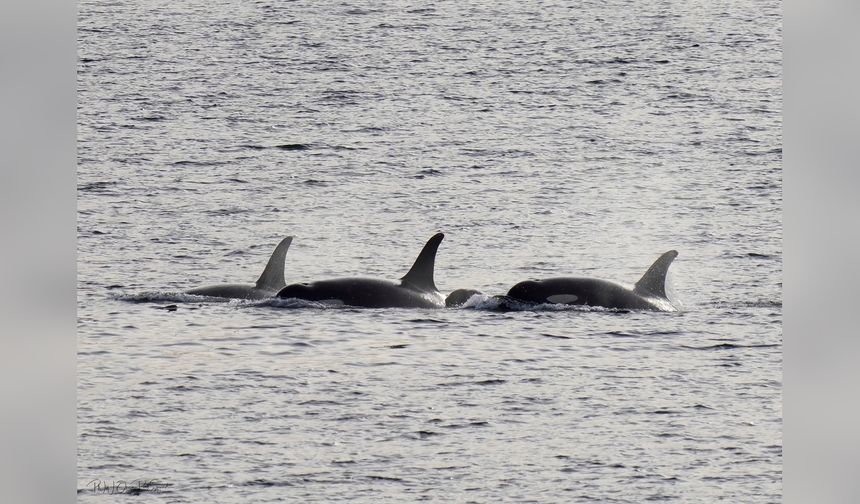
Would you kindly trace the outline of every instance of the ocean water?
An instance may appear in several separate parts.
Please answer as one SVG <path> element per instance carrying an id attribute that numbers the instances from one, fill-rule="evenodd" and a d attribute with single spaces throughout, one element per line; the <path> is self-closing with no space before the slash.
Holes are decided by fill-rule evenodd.
<path id="1" fill-rule="evenodd" d="M 199 503 L 298 502 L 780 502 L 782 491 L 782 63 L 781 3 L 770 1 L 434 2 L 80 1 L 78 29 L 78 501 L 115 502 L 118 493 L 146 493 L 153 502 Z M 447 234 L 436 259 L 436 282 L 443 294 L 464 287 L 499 295 L 523 279 L 557 276 L 593 276 L 632 285 L 666 249 L 680 251 L 669 277 L 674 313 L 538 308 L 501 313 L 489 301 L 458 310 L 315 308 L 282 301 L 220 302 L 180 294 L 188 288 L 223 282 L 254 282 L 280 238 L 295 236 L 286 260 L 287 283 L 351 275 L 395 279 L 406 273 L 425 241 L 438 230 Z"/>

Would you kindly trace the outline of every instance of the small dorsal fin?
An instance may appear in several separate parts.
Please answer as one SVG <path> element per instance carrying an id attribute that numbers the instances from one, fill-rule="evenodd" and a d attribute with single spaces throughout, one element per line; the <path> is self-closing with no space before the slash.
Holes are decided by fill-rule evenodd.
<path id="1" fill-rule="evenodd" d="M 277 292 L 287 285 L 284 276 L 285 262 L 285 258 L 293 237 L 289 235 L 279 243 L 272 254 L 263 272 L 256 283 L 256 288 L 260 289 L 271 290 Z"/>
<path id="2" fill-rule="evenodd" d="M 444 237 L 444 233 L 437 233 L 429 239 L 412 266 L 408 273 L 401 278 L 402 283 L 408 284 L 412 287 L 422 291 L 438 291 L 435 285 L 434 278 L 434 267 L 437 250 Z"/>
<path id="3" fill-rule="evenodd" d="M 671 250 L 662 254 L 650 267 L 639 281 L 635 284 L 634 291 L 637 294 L 648 297 L 659 297 L 667 300 L 665 289 L 665 281 L 668 269 L 671 264 L 678 254 L 676 250 Z"/>

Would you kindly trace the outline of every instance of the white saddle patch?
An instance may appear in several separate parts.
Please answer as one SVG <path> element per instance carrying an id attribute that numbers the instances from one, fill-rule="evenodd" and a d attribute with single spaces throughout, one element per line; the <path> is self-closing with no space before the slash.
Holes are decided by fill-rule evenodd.
<path id="1" fill-rule="evenodd" d="M 319 302 L 323 304 L 331 306 L 342 306 L 345 304 L 343 300 L 337 299 L 326 299 Z"/>
<path id="2" fill-rule="evenodd" d="M 570 294 L 556 294 L 558 295 L 553 295 L 546 298 L 548 302 L 556 304 L 572 304 L 580 298 L 578 296 Z"/>

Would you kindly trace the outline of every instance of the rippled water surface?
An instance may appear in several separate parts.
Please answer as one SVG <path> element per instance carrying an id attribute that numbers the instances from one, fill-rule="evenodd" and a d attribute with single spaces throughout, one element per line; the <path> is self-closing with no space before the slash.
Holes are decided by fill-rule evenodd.
<path id="1" fill-rule="evenodd" d="M 781 3 L 772 1 L 431 2 L 85 1 L 79 3 L 78 328 L 78 501 L 112 502 L 136 480 L 156 480 L 150 500 L 180 503 L 306 501 L 413 502 L 780 502 L 782 490 Z M 539 308 L 502 312 L 486 302 L 460 310 L 316 308 L 281 301 L 221 302 L 180 294 L 191 287 L 222 282 L 254 282 L 280 238 L 295 236 L 287 258 L 287 283 L 350 275 L 395 279 L 405 274 L 426 239 L 439 230 L 446 234 L 436 261 L 436 282 L 443 294 L 462 287 L 500 295 L 520 280 L 554 276 L 593 276 L 632 285 L 660 253 L 676 248 L 680 255 L 670 270 L 670 290 L 678 311 L 668 313 Z"/>

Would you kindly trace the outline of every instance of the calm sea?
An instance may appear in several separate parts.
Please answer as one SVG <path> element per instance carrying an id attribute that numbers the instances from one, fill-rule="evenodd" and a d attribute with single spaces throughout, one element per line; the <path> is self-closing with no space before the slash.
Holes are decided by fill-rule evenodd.
<path id="1" fill-rule="evenodd" d="M 115 502 L 117 493 L 145 492 L 154 503 L 337 502 L 780 502 L 782 491 L 782 27 L 780 1 L 386 2 L 83 0 L 78 5 L 78 502 Z M 427 238 L 439 230 L 446 234 L 436 261 L 436 282 L 443 294 L 462 287 L 500 295 L 520 280 L 553 276 L 593 276 L 632 285 L 662 251 L 679 250 L 669 281 L 677 312 L 661 313 L 573 309 L 500 312 L 486 306 L 457 310 L 378 310 L 302 308 L 283 302 L 210 302 L 182 295 L 184 289 L 220 282 L 254 282 L 280 238 L 295 236 L 287 258 L 287 283 L 351 275 L 395 279 L 406 273 Z"/>

